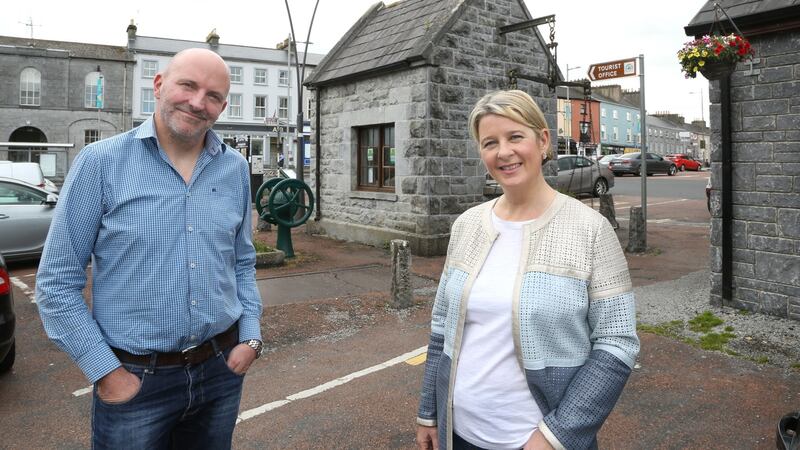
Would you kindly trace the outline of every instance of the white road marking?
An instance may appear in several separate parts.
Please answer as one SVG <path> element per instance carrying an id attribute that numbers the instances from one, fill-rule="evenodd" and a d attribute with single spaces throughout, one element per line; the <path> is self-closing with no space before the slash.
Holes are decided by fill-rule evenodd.
<path id="1" fill-rule="evenodd" d="M 36 303 L 35 298 L 35 294 L 33 290 L 25 283 L 17 277 L 10 277 L 11 282 L 20 289 L 21 289 L 26 296 L 30 299 L 31 303 Z"/>
<path id="2" fill-rule="evenodd" d="M 77 390 L 72 393 L 72 395 L 78 397 L 89 393 L 92 392 L 93 386 L 90 386 L 85 388 Z"/>
<path id="3" fill-rule="evenodd" d="M 371 367 L 355 372 L 317 386 L 288 396 L 284 399 L 275 401 L 240 413 L 237 419 L 237 424 L 244 421 L 273 410 L 297 400 L 311 397 L 333 388 L 347 383 L 353 380 L 404 362 L 427 351 L 427 345 Z"/>
<path id="4" fill-rule="evenodd" d="M 677 200 L 663 201 L 665 202 L 648 203 L 647 205 L 648 207 L 674 203 L 689 201 L 689 199 L 675 199 Z M 632 207 L 630 206 L 622 206 L 615 208 L 616 209 L 624 209 Z M 637 205 L 632 205 L 635 206 L 642 206 L 639 204 Z"/>

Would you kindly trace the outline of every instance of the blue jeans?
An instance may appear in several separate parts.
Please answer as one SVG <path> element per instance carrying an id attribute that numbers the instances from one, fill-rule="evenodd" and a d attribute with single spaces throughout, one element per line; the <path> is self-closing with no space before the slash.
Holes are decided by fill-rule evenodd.
<path id="1" fill-rule="evenodd" d="M 227 366 L 226 360 L 229 350 L 193 366 L 170 366 L 158 367 L 124 364 L 125 368 L 141 379 L 140 391 L 131 399 L 123 403 L 110 404 L 98 399 L 96 385 L 93 396 L 92 417 L 92 449 L 230 449 L 232 435 L 236 422 L 244 377 L 233 373 Z"/>

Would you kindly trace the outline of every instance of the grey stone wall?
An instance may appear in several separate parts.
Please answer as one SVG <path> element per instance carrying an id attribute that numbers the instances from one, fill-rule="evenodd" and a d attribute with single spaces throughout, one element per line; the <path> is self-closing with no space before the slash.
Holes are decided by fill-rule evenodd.
<path id="1" fill-rule="evenodd" d="M 446 250 L 451 224 L 461 212 L 487 199 L 484 194 L 486 168 L 481 163 L 476 143 L 471 140 L 467 126 L 468 115 L 477 100 L 489 91 L 509 88 L 508 71 L 514 68 L 532 75 L 546 76 L 547 60 L 538 39 L 529 31 L 499 36 L 497 26 L 526 20 L 516 1 L 495 0 L 475 3 L 464 12 L 434 50 L 431 57 L 433 65 L 380 76 L 342 86 L 323 88 L 314 95 L 321 95 L 321 221 L 309 224 L 311 230 L 323 232 L 339 238 L 380 245 L 397 238 L 408 240 L 414 254 L 429 255 L 443 254 Z M 395 191 L 391 193 L 357 191 L 357 138 L 354 127 L 394 122 L 397 153 Z M 553 137 L 556 124 L 556 94 L 536 84 L 521 79 L 518 86 L 532 95 L 545 113 Z"/>
<path id="2" fill-rule="evenodd" d="M 733 307 L 800 320 L 800 69 L 800 51 L 797 46 L 800 32 L 794 31 L 752 38 L 751 42 L 759 59 L 751 73 L 749 64 L 740 64 L 731 79 L 732 91 L 733 227 Z M 712 220 L 711 227 L 712 287 L 711 302 L 721 304 L 721 209 L 720 204 L 721 174 L 719 82 L 711 82 L 712 166 Z"/>

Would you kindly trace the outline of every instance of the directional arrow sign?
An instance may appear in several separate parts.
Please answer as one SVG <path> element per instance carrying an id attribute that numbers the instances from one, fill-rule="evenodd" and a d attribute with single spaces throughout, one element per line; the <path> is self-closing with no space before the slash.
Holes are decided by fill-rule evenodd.
<path id="1" fill-rule="evenodd" d="M 636 75 L 636 57 L 627 59 L 602 63 L 594 64 L 590 65 L 588 71 L 588 76 L 591 81 L 596 81 L 616 78 Z"/>

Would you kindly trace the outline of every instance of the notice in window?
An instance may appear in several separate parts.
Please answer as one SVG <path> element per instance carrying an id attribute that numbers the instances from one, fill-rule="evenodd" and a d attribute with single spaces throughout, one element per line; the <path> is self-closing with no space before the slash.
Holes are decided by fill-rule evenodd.
<path id="1" fill-rule="evenodd" d="M 374 168 L 369 168 L 367 172 L 368 176 L 368 183 L 370 184 L 374 183 Z"/>
<path id="2" fill-rule="evenodd" d="M 367 151 L 367 160 L 368 162 L 372 162 L 374 157 L 374 148 L 368 148 Z"/>
<path id="3" fill-rule="evenodd" d="M 390 148 L 389 151 L 389 163 L 392 165 L 396 164 L 395 163 L 395 148 Z"/>

